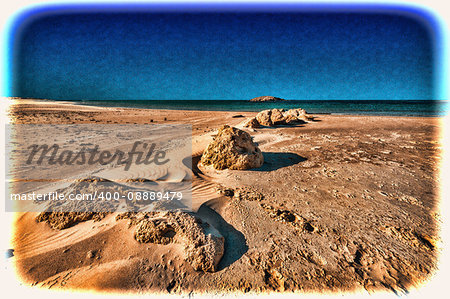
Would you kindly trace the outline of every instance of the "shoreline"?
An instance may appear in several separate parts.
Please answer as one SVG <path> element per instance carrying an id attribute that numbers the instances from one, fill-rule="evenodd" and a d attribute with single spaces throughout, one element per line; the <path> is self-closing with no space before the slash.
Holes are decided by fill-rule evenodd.
<path id="1" fill-rule="evenodd" d="M 69 107 L 80 107 L 84 109 L 108 109 L 106 110 L 115 109 L 139 110 L 162 111 L 172 111 L 195 112 L 213 112 L 236 113 L 257 113 L 265 109 L 253 111 L 231 110 L 211 110 L 207 109 L 203 110 L 197 109 L 178 109 L 143 107 L 108 106 L 98 105 L 88 105 L 83 103 L 90 101 L 74 101 L 58 100 L 36 99 L 6 98 L 6 100 L 16 102 L 14 103 L 8 103 L 14 105 L 23 105 L 32 104 L 53 105 L 57 106 L 62 105 Z M 326 115 L 335 116 L 365 117 L 396 117 L 419 118 L 423 117 L 426 118 L 444 118 L 447 114 L 438 115 L 440 114 L 426 115 L 397 115 L 386 113 L 378 112 L 367 114 L 360 113 L 330 112 L 318 112 L 318 113 L 307 111 L 308 113 L 322 116 Z M 438 101 L 444 103 L 449 101 Z M 159 100 L 149 100 L 157 102 Z M 97 101 L 100 102 L 109 102 L 107 101 Z M 304 107 L 295 107 L 299 109 Z M 412 102 L 416 100 L 408 100 Z M 207 102 L 209 101 L 205 100 L 203 101 Z M 341 101 L 345 103 L 345 100 Z"/>

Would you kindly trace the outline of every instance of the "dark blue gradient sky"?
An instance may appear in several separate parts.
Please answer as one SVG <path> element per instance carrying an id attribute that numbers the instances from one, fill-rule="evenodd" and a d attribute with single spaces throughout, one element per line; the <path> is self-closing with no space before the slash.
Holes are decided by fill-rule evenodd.
<path id="1" fill-rule="evenodd" d="M 15 36 L 11 96 L 72 100 L 176 99 L 246 99 L 263 95 L 272 95 L 290 99 L 432 99 L 437 97 L 433 79 L 434 65 L 433 41 L 431 34 L 422 23 L 410 18 L 394 14 L 372 13 L 279 12 L 165 13 L 129 11 L 120 13 L 107 12 L 97 13 L 50 14 L 36 19 L 21 28 Z"/>

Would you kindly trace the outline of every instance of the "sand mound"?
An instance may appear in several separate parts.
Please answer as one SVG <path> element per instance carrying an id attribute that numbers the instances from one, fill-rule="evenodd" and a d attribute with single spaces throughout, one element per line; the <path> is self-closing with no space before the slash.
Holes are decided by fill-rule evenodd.
<path id="1" fill-rule="evenodd" d="M 182 238 L 183 238 L 186 245 L 185 249 L 187 256 L 186 260 L 190 263 L 195 270 L 210 271 L 216 271 L 219 263 L 224 253 L 224 239 L 217 230 L 205 223 L 202 224 L 201 220 L 187 213 L 177 213 L 174 214 L 177 225 L 177 230 Z"/>
<path id="2" fill-rule="evenodd" d="M 218 131 L 217 135 L 204 152 L 201 159 L 201 163 L 204 165 L 211 165 L 216 169 L 221 170 L 225 169 L 242 170 L 261 167 L 264 161 L 262 153 L 258 147 L 253 141 L 251 136 L 246 132 L 224 124 Z"/>
<path id="3" fill-rule="evenodd" d="M 163 221 L 159 220 L 143 219 L 136 228 L 135 234 L 135 238 L 138 242 L 142 243 L 146 243 L 167 244 L 173 242 L 173 235 L 175 235 L 175 232 L 172 226 Z"/>
<path id="4" fill-rule="evenodd" d="M 112 202 L 87 201 L 69 200 L 64 201 L 49 201 L 37 202 L 37 204 L 45 204 L 44 211 L 38 214 L 35 221 L 42 222 L 47 222 L 52 228 L 60 230 L 70 227 L 78 223 L 90 220 L 98 221 L 103 219 L 114 207 Z M 67 199 L 69 194 L 92 194 L 95 192 L 110 191 L 110 189 L 115 187 L 113 182 L 94 176 L 76 180 L 74 183 L 67 187 L 56 190 L 57 193 L 64 194 Z M 116 187 L 114 191 L 118 190 Z"/>
<path id="5" fill-rule="evenodd" d="M 140 207 L 148 204 L 143 202 L 120 200 L 106 200 L 98 195 L 103 194 L 115 194 L 126 195 L 127 193 L 136 189 L 102 178 L 94 176 L 79 179 L 67 187 L 62 188 L 55 190 L 59 194 L 64 194 L 65 198 L 69 198 L 69 195 L 85 195 L 84 200 L 77 200 L 51 201 L 51 200 L 36 202 L 36 204 L 42 205 L 42 212 L 37 215 L 36 221 L 41 222 L 47 222 L 52 228 L 60 230 L 70 227 L 78 223 L 90 220 L 99 221 L 112 212 L 119 211 L 123 209 L 130 210 L 136 210 Z M 172 204 L 172 202 L 163 203 L 154 202 L 160 205 L 156 208 Z M 89 198 L 87 195 L 93 195 Z M 97 193 L 97 197 L 93 196 Z M 167 208 L 169 210 L 172 206 Z"/>
<path id="6" fill-rule="evenodd" d="M 60 230 L 70 227 L 78 223 L 90 220 L 99 221 L 105 217 L 107 213 L 103 212 L 97 213 L 99 212 L 42 212 L 36 217 L 36 221 L 41 222 L 47 222 L 52 228 Z"/>
<path id="7" fill-rule="evenodd" d="M 181 212 L 162 212 L 158 213 L 126 213 L 119 215 L 116 219 L 130 218 L 130 225 L 136 225 L 135 238 L 139 243 L 148 243 L 167 244 L 174 242 L 184 244 L 186 257 L 185 258 L 191 265 L 196 270 L 207 272 L 213 272 L 217 270 L 217 267 L 224 253 L 224 238 L 219 232 L 207 223 L 202 223 L 202 221 L 189 213 Z"/>

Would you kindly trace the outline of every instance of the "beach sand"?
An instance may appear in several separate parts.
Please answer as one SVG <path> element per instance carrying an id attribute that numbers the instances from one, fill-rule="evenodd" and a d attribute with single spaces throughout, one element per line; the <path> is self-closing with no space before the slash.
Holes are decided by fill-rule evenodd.
<path id="1" fill-rule="evenodd" d="M 234 170 L 216 171 L 193 166 L 193 206 L 195 215 L 216 228 L 225 239 L 225 252 L 216 272 L 195 271 L 185 260 L 184 246 L 176 241 L 168 244 L 139 243 L 134 238 L 134 228 L 129 226 L 127 219 L 116 220 L 114 214 L 97 221 L 89 220 L 61 230 L 52 229 L 46 222 L 36 222 L 36 213 L 17 213 L 13 238 L 14 260 L 19 278 L 26 284 L 44 288 L 87 289 L 103 292 L 220 293 L 237 292 L 301 292 L 392 291 L 401 293 L 420 286 L 431 278 L 437 267 L 440 247 L 439 230 L 440 221 L 439 202 L 439 169 L 441 157 L 440 131 L 442 127 L 441 119 L 436 117 L 409 117 L 316 115 L 316 120 L 297 126 L 249 129 L 243 127 L 244 123 L 257 114 L 252 112 L 185 111 L 90 107 L 50 101 L 18 100 L 11 105 L 10 114 L 14 123 L 77 124 L 153 124 L 169 123 L 192 124 L 193 132 L 192 148 L 193 162 L 197 162 L 218 128 L 224 124 L 243 129 L 250 133 L 263 152 L 265 162 L 262 168 L 242 171 Z"/>

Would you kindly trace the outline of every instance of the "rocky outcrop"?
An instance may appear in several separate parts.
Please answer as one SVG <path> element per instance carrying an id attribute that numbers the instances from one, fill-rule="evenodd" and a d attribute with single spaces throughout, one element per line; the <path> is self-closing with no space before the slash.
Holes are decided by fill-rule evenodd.
<path id="1" fill-rule="evenodd" d="M 259 123 L 260 125 L 265 126 L 272 126 L 273 124 L 271 120 L 271 118 L 272 110 L 263 110 L 256 115 L 256 119 Z"/>
<path id="2" fill-rule="evenodd" d="M 284 101 L 286 100 L 277 97 L 269 96 L 260 96 L 262 97 L 258 97 L 250 99 L 251 102 L 273 102 L 280 101 Z"/>
<path id="3" fill-rule="evenodd" d="M 284 124 L 285 117 L 283 114 L 284 110 L 282 109 L 272 109 L 270 118 L 273 125 L 277 125 Z"/>
<path id="4" fill-rule="evenodd" d="M 173 227 L 164 221 L 156 219 L 155 220 L 149 219 L 144 219 L 140 221 L 136 228 L 135 234 L 135 238 L 138 242 L 142 243 L 146 243 L 151 242 L 149 243 L 163 244 L 163 245 L 171 243 L 173 240 L 173 236 L 175 235 L 175 231 Z"/>
<path id="5" fill-rule="evenodd" d="M 168 244 L 173 242 L 184 245 L 185 259 L 196 271 L 212 272 L 216 271 L 219 263 L 224 253 L 224 247 L 225 241 L 223 236 L 215 229 L 207 223 L 203 223 L 200 219 L 186 212 L 149 212 L 147 213 L 124 213 L 119 215 L 116 219 L 130 219 L 130 226 L 136 225 L 135 238 L 138 242 L 144 243 Z"/>
<path id="6" fill-rule="evenodd" d="M 244 126 L 244 127 L 253 128 L 258 128 L 260 127 L 260 123 L 257 121 L 255 117 L 251 118 Z"/>
<path id="7" fill-rule="evenodd" d="M 219 129 L 217 134 L 213 141 L 208 145 L 201 158 L 201 163 L 206 166 L 211 165 L 218 170 L 228 169 L 237 170 L 243 170 L 261 167 L 264 161 L 263 155 L 257 144 L 253 142 L 252 137 L 246 132 L 236 128 L 225 125 Z"/>
<path id="8" fill-rule="evenodd" d="M 291 115 L 287 115 L 284 119 L 284 123 L 287 125 L 292 125 L 297 124 L 302 122 L 303 121 L 299 121 L 299 118 L 295 116 Z"/>
<path id="9" fill-rule="evenodd" d="M 258 113 L 255 118 L 259 125 L 266 126 L 270 127 L 280 125 L 288 125 L 305 123 L 305 121 L 309 121 L 315 118 L 309 115 L 308 115 L 304 109 L 299 108 L 297 109 L 291 109 L 286 111 L 283 109 L 278 109 L 264 110 Z M 257 125 L 252 119 L 252 125 Z"/>
<path id="10" fill-rule="evenodd" d="M 189 214 L 180 212 L 180 213 L 170 214 L 175 216 L 173 220 L 178 224 L 176 224 L 177 232 L 185 245 L 186 259 L 195 270 L 200 270 L 206 272 L 216 271 L 219 263 L 224 253 L 224 239 L 216 229 L 207 234 L 205 228 L 201 226 L 203 224 L 201 220 Z M 212 227 L 208 224 L 204 224 L 210 228 Z"/>
<path id="11" fill-rule="evenodd" d="M 284 113 L 285 117 L 289 117 L 296 118 L 299 120 L 310 121 L 308 120 L 313 120 L 313 117 L 307 114 L 307 113 L 304 109 L 298 108 L 296 109 L 290 109 L 288 110 Z"/>

